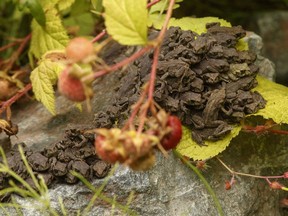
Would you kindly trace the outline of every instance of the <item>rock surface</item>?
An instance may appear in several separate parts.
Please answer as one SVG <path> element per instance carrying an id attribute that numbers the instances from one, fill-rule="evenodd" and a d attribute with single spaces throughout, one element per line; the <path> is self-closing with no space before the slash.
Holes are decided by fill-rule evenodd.
<path id="1" fill-rule="evenodd" d="M 105 190 L 105 195 L 112 197 L 117 194 L 116 200 L 125 205 L 130 192 L 136 191 L 130 207 L 140 215 L 164 215 L 189 215 L 193 216 L 208 215 L 218 215 L 211 196 L 197 176 L 170 153 L 169 158 L 165 158 L 159 153 L 156 166 L 149 172 L 134 172 L 124 167 L 120 166 L 109 180 Z M 212 167 L 203 173 L 214 190 L 224 210 L 224 215 L 233 216 L 245 216 L 256 215 L 263 216 L 270 215 L 281 216 L 287 214 L 279 205 L 280 199 L 285 198 L 285 193 L 280 191 L 272 191 L 264 180 L 253 179 L 245 177 L 236 177 L 237 182 L 228 192 L 224 188 L 225 180 L 230 180 L 231 176 L 215 158 L 207 163 Z M 70 127 L 91 127 L 94 114 L 86 112 L 79 113 L 67 100 L 60 96 L 57 100 L 59 114 L 54 118 L 37 102 L 31 102 L 19 111 L 13 113 L 13 121 L 18 124 L 21 129 L 18 135 L 18 139 L 13 138 L 12 143 L 23 141 L 35 149 L 40 149 L 62 138 L 65 129 Z M 280 175 L 287 170 L 288 165 L 287 156 L 287 144 L 288 139 L 284 136 L 279 136 L 268 134 L 260 136 L 240 134 L 221 155 L 221 159 L 236 171 L 241 171 L 253 174 L 270 175 Z M 62 196 L 65 207 L 69 210 L 69 215 L 74 215 L 78 209 L 83 209 L 88 203 L 92 195 L 87 188 L 81 184 L 73 185 L 66 185 L 58 184 L 50 189 L 50 193 L 52 206 L 59 210 L 58 197 Z M 93 112 L 101 111 L 112 102 L 108 100 L 113 92 L 112 86 L 117 84 L 117 76 L 113 75 L 106 77 L 94 87 L 96 94 L 93 101 Z M 89 215 L 111 215 L 112 210 L 117 215 L 121 214 L 117 208 L 113 210 L 110 205 L 102 201 L 97 203 Z M 31 209 L 23 209 L 23 216 L 46 215 L 32 208 L 36 204 L 30 199 L 25 199 L 15 196 L 16 202 L 22 205 L 30 205 Z M 100 186 L 104 180 L 93 180 L 93 186 Z M 11 216 L 16 214 L 14 210 L 10 209 Z M 5 214 L 1 209 L 0 214 Z"/>
<path id="2" fill-rule="evenodd" d="M 257 32 L 262 38 L 265 45 L 263 48 L 263 55 L 271 60 L 275 63 L 276 67 L 276 81 L 283 84 L 288 84 L 288 67 L 287 63 L 288 53 L 288 11 L 273 11 L 269 12 L 258 13 L 251 21 L 251 28 Z"/>

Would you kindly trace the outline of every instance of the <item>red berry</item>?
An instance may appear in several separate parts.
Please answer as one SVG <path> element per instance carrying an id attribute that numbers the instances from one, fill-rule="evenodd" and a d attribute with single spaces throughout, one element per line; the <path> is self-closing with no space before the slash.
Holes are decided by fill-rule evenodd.
<path id="1" fill-rule="evenodd" d="M 283 185 L 282 186 L 279 182 L 275 181 L 270 183 L 270 188 L 275 189 L 282 189 Z"/>
<path id="2" fill-rule="evenodd" d="M 104 136 L 98 135 L 95 140 L 95 146 L 97 155 L 103 160 L 113 164 L 113 163 L 120 162 L 120 163 L 125 161 L 125 158 L 115 149 L 110 149 L 112 150 L 105 149 L 104 143 L 106 140 L 106 138 Z"/>
<path id="3" fill-rule="evenodd" d="M 169 150 L 175 148 L 181 139 L 182 135 L 182 126 L 181 122 L 178 117 L 174 116 L 169 116 L 168 119 L 167 124 L 166 126 L 170 127 L 172 131 L 170 133 L 163 137 L 162 141 L 161 139 L 161 144 L 165 150 Z"/>
<path id="4" fill-rule="evenodd" d="M 75 62 L 76 62 L 80 61 L 93 54 L 94 49 L 93 46 L 92 42 L 85 38 L 81 37 L 78 37 L 71 40 L 66 48 L 66 54 L 68 58 Z"/>
<path id="5" fill-rule="evenodd" d="M 225 181 L 225 190 L 230 190 L 232 186 L 230 182 L 231 181 Z"/>
<path id="6" fill-rule="evenodd" d="M 69 74 L 69 70 L 67 68 L 60 74 L 59 78 L 58 83 L 59 92 L 66 97 L 71 100 L 77 102 L 81 102 L 85 100 L 86 98 L 84 87 L 81 81 L 77 78 Z"/>
<path id="7" fill-rule="evenodd" d="M 285 179 L 288 179 L 288 171 L 284 173 L 283 176 Z"/>

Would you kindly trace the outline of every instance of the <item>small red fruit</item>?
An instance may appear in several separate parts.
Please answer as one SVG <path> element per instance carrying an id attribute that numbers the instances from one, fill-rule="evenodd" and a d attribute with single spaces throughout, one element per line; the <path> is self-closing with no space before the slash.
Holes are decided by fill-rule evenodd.
<path id="1" fill-rule="evenodd" d="M 113 163 L 119 162 L 121 163 L 125 161 L 125 159 L 116 149 L 109 150 L 105 149 L 104 143 L 106 140 L 106 138 L 105 137 L 101 135 L 97 135 L 97 136 L 95 140 L 95 146 L 97 155 L 103 160 L 110 163 L 115 164 Z"/>
<path id="2" fill-rule="evenodd" d="M 288 179 L 288 171 L 284 173 L 283 176 L 285 179 Z"/>
<path id="3" fill-rule="evenodd" d="M 163 137 L 162 141 L 161 139 L 161 144 L 165 150 L 169 150 L 175 148 L 181 139 L 182 135 L 182 126 L 181 122 L 178 117 L 174 116 L 169 116 L 167 121 L 167 125 L 166 126 L 171 128 L 171 129 L 170 133 Z"/>
<path id="4" fill-rule="evenodd" d="M 68 68 L 67 68 L 60 74 L 58 82 L 58 88 L 60 93 L 72 101 L 79 102 L 81 102 L 85 100 L 86 98 L 84 87 L 80 79 L 77 78 L 72 76 L 69 72 Z"/>
<path id="5" fill-rule="evenodd" d="M 69 59 L 75 62 L 79 62 L 79 61 L 83 60 L 89 56 L 92 55 L 94 50 L 92 42 L 85 38 L 81 37 L 78 37 L 71 40 L 66 48 L 66 54 Z"/>
<path id="6" fill-rule="evenodd" d="M 282 189 L 283 188 L 283 184 L 282 186 L 279 182 L 276 181 L 274 181 L 270 183 L 270 188 L 275 189 Z"/>
<path id="7" fill-rule="evenodd" d="M 230 190 L 232 186 L 230 182 L 231 181 L 225 181 L 225 190 Z"/>

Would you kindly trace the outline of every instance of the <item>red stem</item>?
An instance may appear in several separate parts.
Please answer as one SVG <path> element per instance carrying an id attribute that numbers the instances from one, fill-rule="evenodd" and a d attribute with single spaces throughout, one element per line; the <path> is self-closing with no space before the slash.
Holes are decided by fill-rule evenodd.
<path id="1" fill-rule="evenodd" d="M 250 174 L 243 173 L 241 172 L 237 172 L 228 167 L 218 156 L 217 159 L 232 175 L 237 175 L 250 177 L 264 179 L 269 179 L 284 178 L 284 175 L 278 176 L 262 176 Z"/>
<path id="2" fill-rule="evenodd" d="M 161 1 L 162 0 L 155 0 L 147 4 L 147 8 L 149 8 L 154 5 Z"/>
<path id="3" fill-rule="evenodd" d="M 25 37 L 20 45 L 17 50 L 10 58 L 9 64 L 7 66 L 4 71 L 6 71 L 6 72 L 10 70 L 12 67 L 14 63 L 17 59 L 30 39 L 31 39 L 31 34 L 30 34 Z"/>
<path id="4" fill-rule="evenodd" d="M 282 130 L 280 130 L 268 129 L 269 132 L 277 134 L 288 135 L 288 131 Z"/>
<path id="5" fill-rule="evenodd" d="M 29 84 L 28 84 L 22 89 L 17 92 L 19 93 L 17 93 L 12 97 L 6 101 L 1 103 L 0 114 L 2 113 L 15 102 L 21 97 L 25 94 L 30 90 L 32 89 L 32 86 L 30 82 Z"/>
<path id="6" fill-rule="evenodd" d="M 104 30 L 93 38 L 91 42 L 94 43 L 101 39 L 102 37 L 106 35 L 106 31 L 104 28 Z"/>
<path id="7" fill-rule="evenodd" d="M 142 49 L 135 53 L 131 56 L 125 59 L 124 60 L 117 63 L 104 69 L 89 75 L 82 78 L 83 83 L 84 82 L 95 79 L 102 76 L 107 74 L 113 71 L 117 70 L 126 65 L 127 65 L 135 60 L 144 54 L 148 51 L 153 48 L 152 46 L 148 46 L 143 48 Z"/>
<path id="8" fill-rule="evenodd" d="M 149 82 L 149 86 L 148 99 L 143 110 L 140 117 L 140 123 L 137 132 L 139 133 L 143 130 L 146 118 L 147 112 L 148 114 L 148 110 L 153 104 L 153 95 L 157 71 L 158 60 L 160 52 L 160 47 L 166 32 L 169 22 L 170 19 L 172 15 L 173 7 L 175 3 L 175 0 L 171 0 L 168 8 L 164 23 L 160 32 L 156 40 L 157 44 L 154 51 L 153 60 Z"/>
<path id="9" fill-rule="evenodd" d="M 12 42 L 12 43 L 5 45 L 1 47 L 0 48 L 0 52 L 1 52 L 5 50 L 18 44 L 20 42 Z"/>

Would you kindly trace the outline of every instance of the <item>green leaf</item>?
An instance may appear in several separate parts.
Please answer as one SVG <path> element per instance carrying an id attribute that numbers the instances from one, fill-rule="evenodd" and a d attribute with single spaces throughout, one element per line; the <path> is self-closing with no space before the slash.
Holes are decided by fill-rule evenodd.
<path id="1" fill-rule="evenodd" d="M 250 50 L 249 49 L 248 43 L 244 40 L 243 39 L 243 38 L 239 40 L 236 45 L 236 49 L 240 51 Z"/>
<path id="2" fill-rule="evenodd" d="M 59 0 L 57 6 L 59 7 L 57 7 L 59 11 L 62 11 L 68 9 L 70 6 L 71 8 L 71 5 L 76 1 L 74 0 Z"/>
<path id="3" fill-rule="evenodd" d="M 102 11 L 103 9 L 103 7 L 102 0 L 91 0 L 92 5 L 94 9 L 98 12 Z"/>
<path id="4" fill-rule="evenodd" d="M 150 14 L 155 13 L 159 13 L 161 14 L 168 9 L 169 3 L 169 1 L 167 0 L 163 0 L 159 2 L 151 7 L 149 11 Z M 173 9 L 179 8 L 181 6 L 178 4 L 174 4 Z M 182 0 L 176 0 L 175 3 L 178 3 L 184 1 Z"/>
<path id="5" fill-rule="evenodd" d="M 45 14 L 43 9 L 41 5 L 38 1 L 39 0 L 27 0 L 26 5 L 26 6 L 30 11 L 30 12 L 34 18 L 38 23 L 39 25 L 44 26 L 45 26 L 46 20 Z"/>
<path id="6" fill-rule="evenodd" d="M 30 47 L 29 54 L 34 56 L 38 59 L 46 52 L 51 50 L 64 49 L 67 44 L 69 40 L 67 33 L 61 22 L 61 20 L 59 16 L 58 15 L 58 11 L 54 8 L 50 9 L 46 12 L 46 25 L 44 26 L 39 25 L 34 19 L 32 22 L 32 34 L 31 43 Z"/>
<path id="7" fill-rule="evenodd" d="M 257 76 L 258 85 L 254 90 L 259 92 L 264 98 L 267 102 L 267 103 L 264 109 L 260 109 L 257 113 L 251 115 L 259 115 L 267 119 L 271 118 L 275 123 L 279 124 L 283 123 L 288 124 L 288 88 L 282 85 L 273 82 L 261 76 Z"/>
<path id="8" fill-rule="evenodd" d="M 93 26 L 94 26 L 97 19 L 93 18 L 93 17 L 90 11 L 90 3 L 82 0 L 76 0 L 74 4 L 72 5 L 70 15 L 69 17 L 63 20 L 63 24 L 67 27 L 77 29 L 77 31 L 75 31 L 76 35 L 89 35 L 91 34 L 93 30 Z"/>
<path id="9" fill-rule="evenodd" d="M 155 13 L 159 13 L 161 14 L 168 9 L 169 4 L 169 0 L 163 0 L 159 2 L 151 7 L 149 11 L 150 14 Z M 181 6 L 178 4 L 174 4 L 173 9 L 179 8 Z M 175 3 L 178 3 L 184 1 L 182 0 L 176 0 Z"/>
<path id="10" fill-rule="evenodd" d="M 64 69 L 65 65 L 59 61 L 54 61 L 53 58 L 49 59 L 50 58 L 45 58 L 44 60 L 40 61 L 40 62 L 39 66 L 32 71 L 31 74 L 30 78 L 32 83 L 33 91 L 37 100 L 43 103 L 44 106 L 48 109 L 50 113 L 54 115 L 56 114 L 55 107 L 55 98 L 54 93 L 53 86 L 56 82 L 58 78 L 59 73 Z"/>
<path id="11" fill-rule="evenodd" d="M 220 25 L 223 26 L 231 27 L 231 24 L 225 20 L 215 17 L 194 18 L 189 17 L 185 17 L 179 19 L 171 18 L 168 27 L 174 26 L 178 26 L 183 30 L 190 30 L 195 32 L 199 34 L 207 32 L 206 28 L 206 24 L 208 23 L 215 22 L 220 22 Z M 158 14 L 152 14 L 154 15 L 150 15 L 150 20 L 152 23 L 153 27 L 157 29 L 161 29 L 164 21 L 164 15 L 162 15 L 160 19 Z M 156 22 L 156 23 L 153 22 L 157 21 Z"/>
<path id="12" fill-rule="evenodd" d="M 148 11 L 146 7 L 147 1 L 145 0 L 103 0 L 103 5 L 105 9 L 105 23 L 108 33 L 118 42 L 123 45 L 141 45 L 146 44 L 147 40 L 147 27 Z"/>
<path id="13" fill-rule="evenodd" d="M 194 18 L 189 17 L 185 17 L 180 19 L 171 18 L 168 27 L 174 26 L 178 26 L 179 27 L 183 30 L 190 30 L 200 34 L 207 32 L 206 25 L 208 23 L 216 22 L 220 22 L 221 27 L 222 26 L 231 27 L 231 23 L 223 19 L 222 19 L 215 17 Z M 161 29 L 165 19 L 165 15 L 160 15 L 159 13 L 157 14 L 150 14 L 149 17 L 148 26 L 150 27 L 152 26 L 157 29 Z M 237 44 L 236 46 L 237 50 L 248 50 L 248 43 L 246 42 L 242 39 L 240 39 Z"/>
<path id="14" fill-rule="evenodd" d="M 241 129 L 241 127 L 239 126 L 235 126 L 231 132 L 222 139 L 218 141 L 205 141 L 206 146 L 200 146 L 195 142 L 192 140 L 191 135 L 191 130 L 188 128 L 183 126 L 183 133 L 182 138 L 176 149 L 178 151 L 183 155 L 193 159 L 194 160 L 205 160 L 213 157 L 217 155 L 226 149 L 226 148 L 230 143 L 231 140 L 238 135 Z"/>

